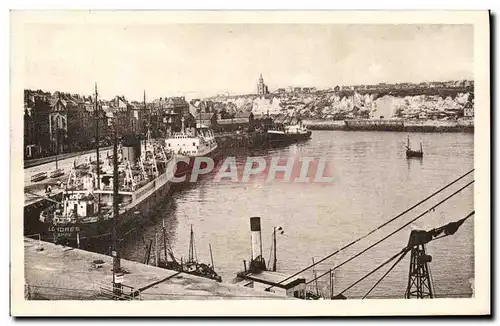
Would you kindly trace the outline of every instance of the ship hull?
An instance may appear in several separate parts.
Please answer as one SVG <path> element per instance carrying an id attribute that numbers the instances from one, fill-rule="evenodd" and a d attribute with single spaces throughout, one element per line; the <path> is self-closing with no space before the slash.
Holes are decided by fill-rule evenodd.
<path id="1" fill-rule="evenodd" d="M 145 195 L 143 199 L 128 205 L 119 211 L 119 217 L 117 225 L 117 237 L 121 239 L 125 237 L 134 230 L 139 228 L 156 215 L 156 209 L 159 204 L 165 202 L 168 198 L 169 192 L 171 188 L 171 182 L 167 180 L 167 175 L 163 174 L 161 182 L 157 179 L 149 184 L 154 186 L 153 190 L 149 190 L 150 194 Z M 113 219 L 102 219 L 93 223 L 71 223 L 54 225 L 50 223 L 42 223 L 42 228 L 41 233 L 47 240 L 68 245 L 78 245 L 78 241 L 85 241 L 103 239 L 110 239 L 113 225 Z"/>
<path id="2" fill-rule="evenodd" d="M 278 133 L 268 132 L 268 140 L 271 145 L 283 145 L 295 143 L 308 140 L 311 138 L 311 131 L 308 131 L 304 133 Z"/>
<path id="3" fill-rule="evenodd" d="M 222 151 L 217 147 L 212 151 L 204 155 L 194 156 L 181 156 L 177 157 L 176 167 L 175 174 L 176 177 L 180 177 L 185 176 L 191 173 L 194 167 L 194 164 L 197 157 L 205 157 L 213 159 L 216 163 L 222 156 Z M 204 168 L 204 164 L 202 161 L 201 168 Z"/>
<path id="4" fill-rule="evenodd" d="M 423 152 L 420 151 L 408 150 L 406 152 L 406 157 L 409 158 L 422 158 L 423 156 Z"/>

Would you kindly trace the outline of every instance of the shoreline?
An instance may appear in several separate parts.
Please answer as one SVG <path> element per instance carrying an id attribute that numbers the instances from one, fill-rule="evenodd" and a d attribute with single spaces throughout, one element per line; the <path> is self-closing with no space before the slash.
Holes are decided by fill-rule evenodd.
<path id="1" fill-rule="evenodd" d="M 343 120 L 304 120 L 302 124 L 311 130 L 331 130 L 354 131 L 367 131 L 412 132 L 423 132 L 434 133 L 451 132 L 474 133 L 474 125 L 473 120 L 451 121 L 403 121 L 402 127 L 396 128 L 390 125 L 380 124 L 368 124 L 353 126 L 347 126 Z"/>

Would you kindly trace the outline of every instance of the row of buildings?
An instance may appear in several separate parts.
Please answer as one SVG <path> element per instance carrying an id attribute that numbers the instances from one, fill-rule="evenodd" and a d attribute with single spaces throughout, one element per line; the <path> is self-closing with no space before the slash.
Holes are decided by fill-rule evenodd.
<path id="1" fill-rule="evenodd" d="M 381 83 L 370 85 L 338 85 L 325 90 L 319 90 L 315 87 L 294 87 L 290 86 L 286 88 L 278 88 L 273 92 L 274 94 L 297 93 L 335 92 L 346 91 L 387 91 L 394 90 L 417 89 L 437 89 L 442 88 L 446 89 L 461 88 L 469 88 L 473 89 L 474 85 L 474 81 L 468 80 L 449 80 L 451 81 L 437 82 L 405 83 Z M 268 87 L 264 82 L 264 80 L 261 74 L 257 84 L 257 95 L 265 95 L 270 93 Z"/>
<path id="2" fill-rule="evenodd" d="M 50 93 L 39 90 L 24 90 L 24 135 L 25 157 L 29 158 L 50 155 L 58 153 L 71 152 L 95 148 L 97 137 L 101 146 L 111 145 L 113 127 L 115 125 L 119 134 L 133 134 L 143 137 L 148 128 L 157 135 L 180 128 L 182 115 L 189 115 L 190 104 L 182 97 L 161 98 L 148 103 L 127 100 L 124 96 L 116 96 L 110 100 L 99 99 L 96 105 L 96 97 L 59 92 Z"/>
<path id="3" fill-rule="evenodd" d="M 199 123 L 208 125 L 217 130 L 225 130 L 245 127 L 252 123 L 253 119 L 251 112 L 245 113 L 229 112 L 216 101 L 195 99 L 188 102 L 184 97 L 165 97 L 146 102 L 145 95 L 143 102 L 129 101 L 123 96 L 116 96 L 110 100 L 98 99 L 96 105 L 96 96 L 89 96 L 59 92 L 50 93 L 39 90 L 24 90 L 24 138 L 25 158 L 41 157 L 60 153 L 80 151 L 95 148 L 97 137 L 101 146 L 112 145 L 113 127 L 116 127 L 119 135 L 131 134 L 140 137 L 145 137 L 147 130 L 151 131 L 152 137 L 165 137 L 174 132 L 180 131 L 184 117 L 184 127 L 192 127 Z"/>

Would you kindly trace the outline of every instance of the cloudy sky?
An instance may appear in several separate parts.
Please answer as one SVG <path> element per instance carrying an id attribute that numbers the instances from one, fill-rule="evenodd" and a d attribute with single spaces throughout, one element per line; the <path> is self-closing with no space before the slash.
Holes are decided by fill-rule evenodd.
<path id="1" fill-rule="evenodd" d="M 340 85 L 386 82 L 413 82 L 473 78 L 473 29 L 471 25 L 362 25 L 286 24 L 135 24 L 128 25 L 108 24 L 44 24 L 26 24 L 21 35 L 24 58 L 24 88 L 66 91 L 85 94 L 90 94 L 96 81 L 103 97 L 109 98 L 120 93 L 131 99 L 141 99 L 144 88 L 149 98 L 177 95 L 184 95 L 190 98 L 228 92 L 235 94 L 255 92 L 257 79 L 262 74 L 271 91 L 279 87 L 296 86 L 311 86 L 322 88 Z"/>

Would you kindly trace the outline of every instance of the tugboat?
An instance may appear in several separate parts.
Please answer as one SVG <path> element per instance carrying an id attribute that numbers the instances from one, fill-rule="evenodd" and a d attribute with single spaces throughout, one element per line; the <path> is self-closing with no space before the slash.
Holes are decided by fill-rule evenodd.
<path id="1" fill-rule="evenodd" d="M 305 141 L 311 138 L 311 131 L 304 127 L 301 120 L 297 119 L 296 124 L 287 124 L 283 122 L 282 123 L 273 125 L 267 132 L 269 145 L 286 145 L 302 141 Z"/>
<path id="2" fill-rule="evenodd" d="M 243 271 L 238 271 L 232 283 L 240 286 L 258 289 L 268 292 L 273 292 L 280 295 L 304 299 L 314 299 L 314 294 L 307 294 L 306 287 L 306 279 L 300 275 L 289 275 L 277 271 L 276 244 L 276 231 L 282 231 L 282 228 L 274 229 L 273 236 L 274 260 L 270 271 L 262 254 L 262 239 L 260 217 L 250 217 L 251 244 L 251 258 L 247 267 L 247 260 L 243 261 Z"/>
<path id="3" fill-rule="evenodd" d="M 421 144 L 420 142 L 420 149 L 419 151 L 415 150 L 412 150 L 410 146 L 410 140 L 408 135 L 407 139 L 406 154 L 407 159 L 408 158 L 422 158 L 423 156 L 422 142 Z"/>

